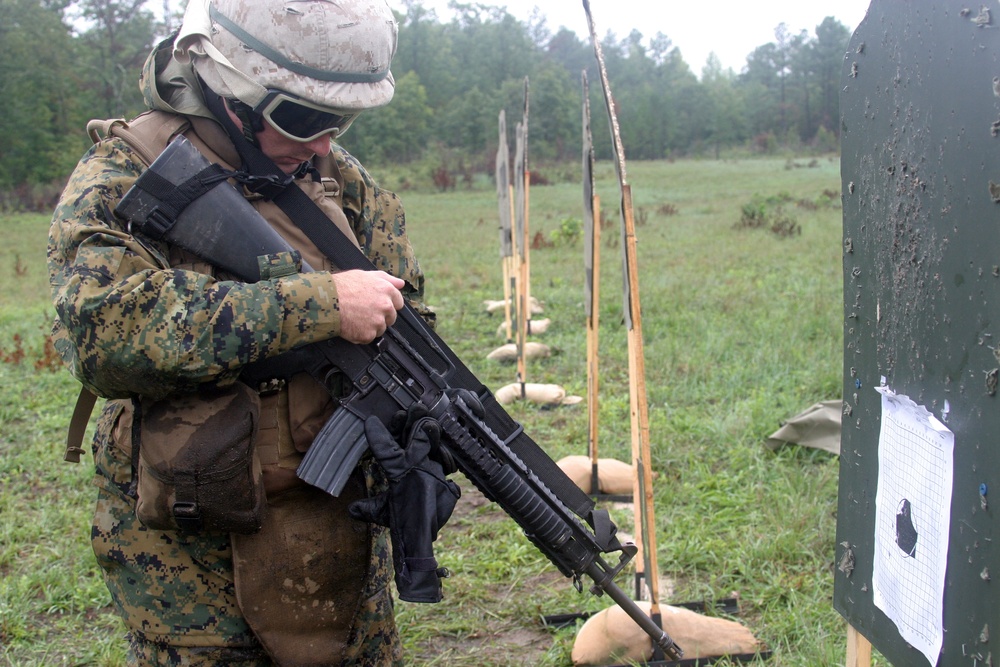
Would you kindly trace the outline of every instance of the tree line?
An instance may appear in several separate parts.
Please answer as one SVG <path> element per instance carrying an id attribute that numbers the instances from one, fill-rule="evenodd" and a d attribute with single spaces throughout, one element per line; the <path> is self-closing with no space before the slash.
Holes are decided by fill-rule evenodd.
<path id="1" fill-rule="evenodd" d="M 454 17 L 445 22 L 418 0 L 407 0 L 399 20 L 399 46 L 393 64 L 397 95 L 389 106 L 363 115 L 344 139 L 345 146 L 369 164 L 437 159 L 464 164 L 466 169 L 491 174 L 498 141 L 497 120 L 501 108 L 506 111 L 511 146 L 514 123 L 522 118 L 527 90 L 531 160 L 560 161 L 580 158 L 582 73 L 588 72 L 597 156 L 610 158 L 610 138 L 601 131 L 604 105 L 591 42 L 564 27 L 553 31 L 541 15 L 521 22 L 503 8 L 484 4 L 451 2 Z M 726 69 L 711 55 L 697 75 L 664 32 L 647 37 L 636 29 L 623 38 L 609 31 L 601 40 L 627 155 L 631 159 L 662 159 L 691 155 L 718 156 L 722 150 L 737 146 L 765 153 L 787 145 L 814 145 L 820 150 L 836 150 L 839 129 L 838 93 L 841 67 L 851 32 L 841 22 L 829 16 L 811 32 L 791 33 L 783 23 L 776 27 L 774 40 L 751 51 L 739 73 Z M 0 0 L 0 189 L 6 202 L 45 199 L 58 190 L 90 142 L 83 127 L 90 118 L 126 117 L 143 110 L 137 75 L 152 46 L 180 24 L 174 0 L 101 0 Z"/>

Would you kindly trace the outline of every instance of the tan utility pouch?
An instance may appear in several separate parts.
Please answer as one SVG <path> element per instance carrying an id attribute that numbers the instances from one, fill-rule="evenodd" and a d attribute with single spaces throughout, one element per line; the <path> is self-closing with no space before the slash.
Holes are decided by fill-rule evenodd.
<path id="1" fill-rule="evenodd" d="M 315 487 L 304 485 L 269 498 L 263 530 L 255 535 L 233 535 L 232 541 L 235 588 L 240 608 L 247 622 L 275 662 L 281 666 L 314 667 L 347 664 L 346 655 L 356 648 L 351 646 L 353 632 L 366 595 L 371 563 L 371 529 L 369 525 L 350 518 L 346 509 L 350 503 L 366 496 L 365 483 L 356 469 L 339 497 L 334 497 Z"/>
<path id="2" fill-rule="evenodd" d="M 138 436 L 133 442 L 133 459 L 136 464 L 137 517 L 147 527 L 158 530 L 219 531 L 247 534 L 257 532 L 262 525 L 265 502 L 261 466 L 255 450 L 255 442 L 259 425 L 260 399 L 256 392 L 243 383 L 237 382 L 232 385 L 154 401 L 142 401 L 139 407 L 141 424 Z"/>

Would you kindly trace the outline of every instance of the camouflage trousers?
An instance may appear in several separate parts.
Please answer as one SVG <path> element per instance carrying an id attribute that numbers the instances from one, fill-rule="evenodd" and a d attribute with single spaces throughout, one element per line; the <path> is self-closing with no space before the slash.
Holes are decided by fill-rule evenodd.
<path id="1" fill-rule="evenodd" d="M 270 657 L 250 626 L 237 600 L 231 539 L 228 533 L 203 532 L 192 534 L 147 529 L 136 517 L 134 501 L 125 494 L 131 463 L 120 444 L 115 446 L 109 423 L 115 418 L 106 411 L 98 425 L 94 449 L 99 491 L 92 527 L 92 545 L 113 601 L 128 630 L 128 664 L 141 666 L 200 667 L 269 667 L 280 664 Z M 377 530 L 374 537 L 368 576 L 357 582 L 361 596 L 341 661 L 333 664 L 348 666 L 377 667 L 402 665 L 401 647 L 395 623 L 388 583 L 392 571 L 386 531 Z"/>

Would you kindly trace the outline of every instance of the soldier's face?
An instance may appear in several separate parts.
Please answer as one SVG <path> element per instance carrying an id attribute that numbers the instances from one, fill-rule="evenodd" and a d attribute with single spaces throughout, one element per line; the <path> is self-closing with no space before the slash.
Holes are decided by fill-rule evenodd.
<path id="1" fill-rule="evenodd" d="M 264 129 L 256 134 L 257 139 L 262 152 L 266 155 L 283 171 L 288 174 L 295 172 L 301 163 L 312 159 L 316 156 L 324 157 L 331 151 L 331 139 L 328 133 L 306 142 L 301 142 L 290 139 L 277 131 L 265 120 L 263 124 Z M 226 111 L 235 124 L 242 130 L 243 124 L 227 104 Z"/>
<path id="2" fill-rule="evenodd" d="M 307 142 L 301 142 L 290 139 L 277 131 L 265 120 L 263 130 L 256 135 L 262 152 L 274 161 L 276 165 L 286 173 L 293 173 L 301 163 L 311 159 L 315 156 L 325 157 L 331 150 L 331 139 L 328 133 Z"/>

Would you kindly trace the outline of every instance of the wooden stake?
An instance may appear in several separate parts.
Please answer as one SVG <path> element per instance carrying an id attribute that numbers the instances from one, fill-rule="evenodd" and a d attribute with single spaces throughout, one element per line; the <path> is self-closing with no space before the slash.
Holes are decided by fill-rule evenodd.
<path id="1" fill-rule="evenodd" d="M 600 253 L 599 249 L 600 235 L 600 196 L 594 195 L 591 200 L 594 216 L 592 257 L 591 294 L 591 314 L 587 322 L 587 381 L 588 429 L 588 450 L 591 458 L 592 470 L 592 487 L 591 492 L 595 494 L 599 492 L 597 476 L 598 460 L 598 448 L 599 366 L 598 342 L 599 334 L 599 269 Z"/>
<path id="2" fill-rule="evenodd" d="M 509 150 L 506 125 L 505 111 L 501 109 L 498 116 L 498 147 L 496 159 L 496 179 L 498 198 L 498 208 L 500 220 L 500 248 L 504 301 L 504 325 L 507 344 L 513 341 L 511 317 L 511 301 L 514 295 L 512 282 L 514 278 L 512 271 L 513 267 L 514 242 L 512 229 L 514 209 L 514 189 L 510 180 L 510 171 Z"/>
<path id="3" fill-rule="evenodd" d="M 515 273 L 515 261 L 513 253 L 503 258 L 503 270 L 505 309 L 505 322 L 506 342 L 511 343 L 514 339 L 512 325 L 512 306 L 515 295 L 515 286 L 516 282 Z M 509 195 L 508 199 L 510 211 L 510 219 L 513 220 L 514 210 L 514 187 L 508 185 Z"/>
<path id="4" fill-rule="evenodd" d="M 598 64 L 611 131 L 621 196 L 622 232 L 626 297 L 624 311 L 628 332 L 630 391 L 630 410 L 632 426 L 632 450 L 634 474 L 633 496 L 638 550 L 636 561 L 637 577 L 644 576 L 650 598 L 652 617 L 659 617 L 659 582 L 652 483 L 652 470 L 650 450 L 645 372 L 634 219 L 631 189 L 627 181 L 624 151 L 621 140 L 619 125 L 603 55 L 590 8 L 589 0 L 583 0 L 591 38 Z"/>
<path id="5" fill-rule="evenodd" d="M 519 321 L 520 326 L 518 352 L 518 371 L 522 388 L 522 398 L 527 398 L 524 394 L 524 385 L 527 381 L 527 365 L 525 352 L 531 317 L 530 297 L 529 224 L 529 195 L 530 173 L 525 169 L 524 176 L 524 199 L 523 220 L 522 257 L 519 280 L 521 288 L 520 296 L 521 302 L 521 311 Z"/>
<path id="6" fill-rule="evenodd" d="M 527 168 L 526 163 L 524 177 L 524 222 L 523 226 L 524 240 L 524 266 L 523 270 L 525 309 L 525 334 L 530 334 L 530 322 L 532 318 L 531 306 L 530 271 L 530 252 L 531 248 L 530 225 L 530 172 Z M 524 140 L 527 144 L 527 135 Z"/>
<path id="7" fill-rule="evenodd" d="M 871 653 L 872 647 L 870 642 L 852 625 L 848 624 L 847 641 L 847 650 L 845 667 L 870 667 L 871 663 Z"/>
<path id="8" fill-rule="evenodd" d="M 504 323 L 506 344 L 513 342 L 512 331 L 511 309 L 512 289 L 512 285 L 511 264 L 510 259 L 506 257 L 502 259 L 502 276 L 504 292 L 503 296 L 505 301 L 504 312 L 505 319 Z"/>
<path id="9" fill-rule="evenodd" d="M 529 178 L 526 167 L 526 129 L 523 123 L 518 123 L 516 127 L 515 176 L 513 184 L 515 188 L 514 207 L 514 235 L 516 274 L 514 303 L 516 324 L 517 372 L 517 380 L 521 386 L 521 399 L 526 398 L 525 387 L 527 377 L 525 353 L 527 330 L 527 315 L 528 305 L 526 292 L 527 274 L 527 248 L 526 244 L 527 232 L 527 193 L 525 189 Z"/>
<path id="10" fill-rule="evenodd" d="M 529 78 L 525 77 L 524 81 L 522 126 L 523 140 L 523 165 L 524 173 L 523 194 L 523 246 L 523 293 L 525 310 L 524 315 L 525 327 L 524 331 L 525 337 L 530 333 L 530 322 L 532 317 L 531 308 L 530 271 L 530 257 L 531 239 L 529 230 L 530 226 L 530 173 L 529 150 L 529 109 L 530 105 Z M 522 347 L 522 357 L 524 352 Z"/>
<path id="11" fill-rule="evenodd" d="M 589 85 L 585 69 L 581 76 L 583 97 L 582 112 L 582 160 L 584 204 L 585 252 L 584 258 L 585 272 L 585 307 L 587 331 L 587 395 L 588 417 L 588 450 L 591 460 L 591 494 L 600 494 L 598 462 L 598 398 L 599 394 L 598 377 L 599 366 L 598 358 L 600 255 L 600 199 L 594 188 L 594 169 L 595 157 L 592 140 Z"/>
<path id="12" fill-rule="evenodd" d="M 625 259 L 628 275 L 629 308 L 631 312 L 632 325 L 628 332 L 629 365 L 630 373 L 630 412 L 632 424 L 632 451 L 635 470 L 634 494 L 635 520 L 638 534 L 642 536 L 638 541 L 640 551 L 638 555 L 645 566 L 646 583 L 649 590 L 652 614 L 659 614 L 659 586 L 651 455 L 649 438 L 648 405 L 645 378 L 645 369 L 638 276 L 637 255 L 631 189 L 627 183 L 622 185 L 622 202 L 624 223 Z"/>

